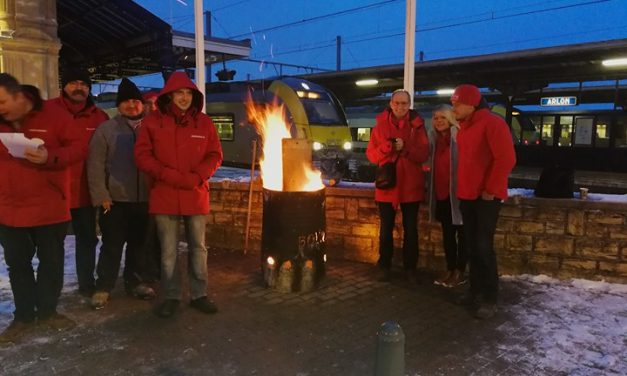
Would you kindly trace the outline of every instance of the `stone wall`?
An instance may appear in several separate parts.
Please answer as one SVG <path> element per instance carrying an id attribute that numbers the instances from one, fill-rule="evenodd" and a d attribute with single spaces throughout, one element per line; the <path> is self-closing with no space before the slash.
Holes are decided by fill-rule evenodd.
<path id="1" fill-rule="evenodd" d="M 627 283 L 627 204 L 587 201 L 572 199 L 548 199 L 515 197 L 509 199 L 502 208 L 495 238 L 495 246 L 499 260 L 500 272 L 504 274 L 545 274 L 560 278 L 582 278 Z M 378 212 L 373 199 L 374 191 L 369 189 L 326 188 L 327 252 L 329 259 L 340 258 L 371 263 L 376 263 L 378 250 Z M 225 182 L 211 182 L 211 212 L 208 217 L 207 242 L 212 246 L 244 250 L 248 206 L 249 188 L 248 183 Z M 420 213 L 419 233 L 420 243 L 420 266 L 436 270 L 443 269 L 445 264 L 439 223 L 429 223 L 426 205 L 422 205 Z M 255 184 L 252 197 L 249 243 L 247 251 L 259 253 L 261 240 L 262 193 L 260 185 Z M 399 213 L 394 234 L 396 248 L 401 246 L 401 219 Z"/>

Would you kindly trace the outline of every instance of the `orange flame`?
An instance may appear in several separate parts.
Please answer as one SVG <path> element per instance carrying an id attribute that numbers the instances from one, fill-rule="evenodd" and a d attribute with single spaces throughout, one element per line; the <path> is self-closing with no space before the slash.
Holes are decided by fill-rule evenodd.
<path id="1" fill-rule="evenodd" d="M 249 121 L 255 128 L 261 139 L 263 153 L 259 161 L 262 179 L 264 188 L 276 191 L 283 191 L 283 154 L 282 140 L 291 138 L 290 127 L 285 115 L 285 108 L 283 104 L 279 105 L 275 100 L 272 104 L 264 105 L 255 104 L 250 93 L 246 105 L 247 113 Z M 302 166 L 306 181 L 302 181 L 302 187 L 297 191 L 315 191 L 324 188 L 321 177 L 321 172 L 312 169 L 310 164 Z"/>

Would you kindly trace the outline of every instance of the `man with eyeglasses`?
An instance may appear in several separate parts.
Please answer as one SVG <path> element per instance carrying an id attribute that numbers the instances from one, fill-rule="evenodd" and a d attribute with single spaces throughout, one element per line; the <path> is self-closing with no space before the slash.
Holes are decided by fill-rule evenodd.
<path id="1" fill-rule="evenodd" d="M 419 251 L 418 246 L 418 221 L 419 203 L 425 199 L 423 164 L 429 157 L 429 143 L 423 120 L 417 112 L 411 109 L 411 97 L 409 92 L 403 89 L 394 91 L 390 100 L 390 106 L 377 116 L 375 125 L 366 152 L 368 159 L 379 166 L 392 161 L 395 165 L 396 185 L 386 188 L 375 188 L 375 200 L 379 208 L 380 226 L 379 241 L 378 280 L 382 282 L 390 282 L 394 243 L 393 234 L 396 212 L 400 208 L 402 214 L 403 230 L 403 260 L 404 278 L 412 284 L 419 283 L 416 272 Z"/>
<path id="2" fill-rule="evenodd" d="M 70 167 L 70 195 L 72 227 L 75 238 L 76 269 L 78 281 L 78 292 L 85 297 L 91 297 L 95 289 L 95 279 L 96 247 L 98 243 L 96 232 L 96 209 L 92 206 L 90 198 L 85 165 L 86 157 Z M 90 140 L 94 132 L 99 125 L 108 119 L 108 115 L 96 106 L 91 96 L 91 80 L 89 74 L 86 70 L 70 69 L 62 73 L 62 88 L 60 96 L 50 101 L 72 117 L 73 121 L 68 125 L 77 135 L 82 148 L 87 149 Z"/>

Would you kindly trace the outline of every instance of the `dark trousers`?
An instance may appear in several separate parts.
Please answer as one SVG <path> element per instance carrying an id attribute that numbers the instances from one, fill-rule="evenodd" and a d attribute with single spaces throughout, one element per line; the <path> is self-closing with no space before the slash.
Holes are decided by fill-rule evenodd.
<path id="1" fill-rule="evenodd" d="M 463 229 L 466 242 L 466 248 L 469 254 L 470 266 L 469 278 L 471 295 L 480 296 L 486 303 L 497 303 L 499 279 L 496 256 L 493 245 L 493 240 L 501 204 L 500 200 L 485 201 L 481 199 L 475 200 L 460 200 L 460 207 L 464 223 Z"/>
<path id="2" fill-rule="evenodd" d="M 72 223 L 72 227 L 75 237 L 75 250 L 76 270 L 79 288 L 80 292 L 88 292 L 93 291 L 95 284 L 95 279 L 94 275 L 96 263 L 96 249 L 98 242 L 96 231 L 96 209 L 91 206 L 83 207 L 71 209 Z"/>
<path id="3" fill-rule="evenodd" d="M 114 202 L 108 214 L 100 207 L 99 223 L 102 234 L 102 243 L 97 268 L 96 290 L 109 292 L 113 290 L 119 271 L 122 254 L 126 245 L 126 251 L 125 264 L 123 276 L 126 288 L 131 288 L 141 282 L 143 277 L 145 264 L 145 250 L 144 246 L 148 221 L 148 203 Z"/>
<path id="4" fill-rule="evenodd" d="M 462 273 L 465 272 L 468 256 L 467 258 L 466 248 L 464 243 L 463 226 L 461 225 L 454 225 L 452 222 L 452 213 L 450 199 L 436 201 L 436 219 L 441 222 L 443 241 L 443 245 L 445 253 L 448 272 L 457 270 Z"/>
<path id="5" fill-rule="evenodd" d="M 415 270 L 417 266 L 418 256 L 418 220 L 419 202 L 400 203 L 402 215 L 403 231 L 403 266 L 405 270 Z M 385 202 L 378 202 L 380 221 L 379 246 L 379 253 L 380 255 L 378 263 L 381 268 L 391 269 L 393 253 L 393 232 L 396 212 L 391 203 Z"/>
<path id="6" fill-rule="evenodd" d="M 32 227 L 11 227 L 0 225 L 0 241 L 4 249 L 6 263 L 8 267 L 10 283 L 13 292 L 15 307 L 14 320 L 24 322 L 32 322 L 36 317 L 46 318 L 56 313 L 57 304 L 63 286 L 64 268 L 64 242 L 69 221 L 55 224 Z M 32 260 L 36 254 L 39 261 L 36 276 L 33 270 Z"/>

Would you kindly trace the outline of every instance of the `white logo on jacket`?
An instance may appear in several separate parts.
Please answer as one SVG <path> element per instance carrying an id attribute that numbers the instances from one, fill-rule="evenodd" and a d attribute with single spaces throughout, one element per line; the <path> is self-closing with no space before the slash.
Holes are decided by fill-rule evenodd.
<path id="1" fill-rule="evenodd" d="M 207 137 L 203 135 L 193 135 L 192 133 L 191 138 L 197 138 L 204 139 Z"/>

